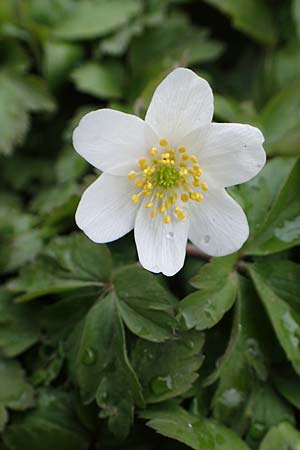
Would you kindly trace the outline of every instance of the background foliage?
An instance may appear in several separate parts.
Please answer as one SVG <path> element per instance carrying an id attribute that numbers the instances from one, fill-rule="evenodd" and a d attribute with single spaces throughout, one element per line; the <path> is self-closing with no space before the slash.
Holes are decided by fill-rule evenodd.
<path id="1" fill-rule="evenodd" d="M 300 94 L 300 0 L 260 0 L 4 0 L 0 2 L 0 171 L 0 263 L 2 286 L 0 290 L 0 450 L 184 450 L 300 450 L 299 416 L 300 402 Z M 156 84 L 177 65 L 189 66 L 209 80 L 215 91 L 215 120 L 251 123 L 263 129 L 269 161 L 262 173 L 249 183 L 229 190 L 246 211 L 251 228 L 251 237 L 239 254 L 208 261 L 188 255 L 184 270 L 171 279 L 147 273 L 138 266 L 132 235 L 107 246 L 94 244 L 75 228 L 74 213 L 82 191 L 97 175 L 71 148 L 71 133 L 83 113 L 106 105 L 143 116 Z"/>

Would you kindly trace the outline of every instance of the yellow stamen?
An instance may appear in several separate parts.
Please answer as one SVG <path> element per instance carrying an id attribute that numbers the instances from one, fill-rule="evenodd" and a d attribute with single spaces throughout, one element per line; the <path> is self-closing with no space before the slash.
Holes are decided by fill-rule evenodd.
<path id="1" fill-rule="evenodd" d="M 184 212 L 183 211 L 179 209 L 180 210 L 176 211 L 176 214 L 179 220 L 184 220 L 186 216 Z"/>
<path id="2" fill-rule="evenodd" d="M 133 180 L 137 175 L 138 174 L 134 171 L 130 171 L 128 175 L 128 178 L 129 180 Z"/>
<path id="3" fill-rule="evenodd" d="M 141 169 L 142 170 L 143 170 L 147 168 L 147 159 L 145 158 L 143 158 L 138 161 L 138 162 Z"/>
<path id="4" fill-rule="evenodd" d="M 156 211 L 153 209 L 150 214 L 150 216 L 152 219 L 155 218 L 156 214 Z"/>
<path id="5" fill-rule="evenodd" d="M 164 138 L 165 139 L 161 139 L 160 142 L 160 146 L 165 147 L 169 146 L 168 145 L 168 140 Z"/>
<path id="6" fill-rule="evenodd" d="M 143 186 L 144 184 L 144 180 L 140 179 L 137 179 L 135 183 L 136 187 L 140 187 L 139 188 Z"/>
<path id="7" fill-rule="evenodd" d="M 178 149 L 179 153 L 185 153 L 186 151 L 186 147 L 181 147 Z"/>
<path id="8" fill-rule="evenodd" d="M 202 190 L 204 191 L 208 191 L 208 185 L 205 183 L 201 183 L 201 185 L 200 185 Z"/>
<path id="9" fill-rule="evenodd" d="M 153 147 L 149 152 L 151 156 L 156 156 L 158 152 L 157 148 Z"/>
<path id="10" fill-rule="evenodd" d="M 190 159 L 189 155 L 183 155 L 182 158 L 183 161 L 186 161 Z"/>
<path id="11" fill-rule="evenodd" d="M 163 219 L 164 223 L 167 224 L 170 222 L 170 216 L 169 215 L 165 215 Z"/>
<path id="12" fill-rule="evenodd" d="M 145 209 L 146 207 L 147 209 L 152 207 L 153 206 L 153 202 L 151 201 L 150 201 L 145 205 Z"/>
<path id="13" fill-rule="evenodd" d="M 132 198 L 132 202 L 136 204 L 136 202 L 137 204 L 139 200 L 139 196 L 135 194 L 133 196 L 132 194 L 131 200 Z"/>
<path id="14" fill-rule="evenodd" d="M 198 163 L 198 160 L 196 156 L 194 155 L 193 154 L 190 158 L 190 160 L 194 163 Z"/>
<path id="15" fill-rule="evenodd" d="M 188 202 L 189 198 L 190 197 L 186 194 L 184 192 L 181 196 L 181 200 L 184 202 Z"/>
<path id="16" fill-rule="evenodd" d="M 194 180 L 192 184 L 194 185 L 192 186 L 199 187 L 201 186 L 201 184 L 197 178 L 196 180 Z"/>

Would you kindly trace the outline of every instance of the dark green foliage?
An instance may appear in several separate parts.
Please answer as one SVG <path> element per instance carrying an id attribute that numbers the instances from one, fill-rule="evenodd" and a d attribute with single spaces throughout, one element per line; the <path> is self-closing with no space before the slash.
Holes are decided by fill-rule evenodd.
<path id="1" fill-rule="evenodd" d="M 300 0 L 1 0 L 0 5 L 0 417 L 0 450 L 264 450 L 299 450 L 300 361 Z M 143 116 L 157 83 L 175 66 L 188 66 L 209 80 L 215 93 L 215 121 L 250 123 L 263 130 L 268 161 L 261 173 L 248 183 L 227 190 L 244 208 L 250 225 L 250 237 L 238 254 L 211 259 L 189 253 L 183 270 L 171 279 L 144 271 L 138 263 L 132 234 L 108 245 L 95 245 L 76 228 L 74 216 L 81 193 L 99 175 L 72 149 L 71 134 L 84 113 L 104 106 Z"/>

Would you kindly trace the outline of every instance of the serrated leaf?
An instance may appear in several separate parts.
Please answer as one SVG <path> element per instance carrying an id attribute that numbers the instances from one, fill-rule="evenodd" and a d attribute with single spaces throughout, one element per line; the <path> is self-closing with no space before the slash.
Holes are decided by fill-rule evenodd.
<path id="1" fill-rule="evenodd" d="M 35 312 L 36 312 L 33 308 L 21 305 L 16 305 L 11 295 L 2 288 L 0 291 L 0 349 L 4 356 L 13 357 L 22 353 L 36 343 L 39 337 L 39 329 Z"/>
<path id="2" fill-rule="evenodd" d="M 23 411 L 34 406 L 34 393 L 32 388 L 25 379 L 23 370 L 17 361 L 0 358 L 0 430 L 5 427 L 8 417 L 7 408 L 19 411 Z"/>
<path id="3" fill-rule="evenodd" d="M 271 254 L 294 246 L 299 243 L 298 234 L 293 230 L 290 234 L 291 240 L 288 240 L 288 233 L 284 233 L 284 227 L 289 227 L 289 223 L 297 222 L 300 212 L 300 204 L 299 200 L 300 192 L 300 186 L 299 182 L 300 174 L 300 158 L 293 161 L 293 164 L 286 177 L 282 179 L 282 174 L 280 177 L 282 181 L 276 190 L 276 196 L 271 197 L 271 206 L 263 221 L 257 229 L 252 239 L 246 244 L 245 249 L 246 253 L 262 255 L 267 254 Z"/>
<path id="4" fill-rule="evenodd" d="M 171 438 L 183 443 L 189 447 L 198 450 L 249 450 L 246 444 L 232 431 L 214 420 L 192 415 L 176 404 L 154 409 L 147 410 L 142 413 L 142 417 L 149 419 L 148 426 L 164 436 Z"/>
<path id="5" fill-rule="evenodd" d="M 161 342 L 174 336 L 174 331 L 177 325 L 174 315 L 174 309 L 177 303 L 172 294 L 160 284 L 153 275 L 135 265 L 125 267 L 115 273 L 113 280 L 113 284 L 117 295 L 117 302 L 121 317 L 129 329 L 135 334 L 142 338 L 155 342 Z"/>
<path id="6" fill-rule="evenodd" d="M 143 407 L 143 399 L 140 386 L 134 371 L 129 362 L 127 355 L 124 330 L 117 308 L 115 295 L 111 294 L 97 302 L 87 315 L 85 320 L 78 351 L 76 366 L 77 377 L 82 397 L 84 402 L 90 402 L 95 398 L 101 409 L 101 416 L 109 418 L 109 429 L 118 436 L 125 437 L 128 433 L 133 419 L 134 405 L 137 404 Z"/>
<path id="7" fill-rule="evenodd" d="M 270 266 L 266 263 L 257 263 L 252 265 L 248 264 L 247 268 L 255 285 L 257 291 L 262 301 L 271 321 L 279 341 L 296 372 L 300 375 L 300 309 L 293 307 L 293 304 L 289 304 L 289 291 L 294 297 L 299 290 L 298 283 L 291 284 L 287 292 L 284 291 L 285 287 L 289 282 L 289 278 L 281 277 L 277 279 L 277 287 L 275 287 L 269 282 L 274 278 L 274 266 Z M 286 266 L 283 261 L 280 266 L 285 274 L 293 272 L 294 265 L 294 272 L 299 273 L 299 266 L 288 262 Z M 277 268 L 275 269 L 276 274 Z"/>
<path id="8" fill-rule="evenodd" d="M 89 446 L 89 437 L 87 433 L 76 419 L 72 403 L 72 396 L 61 391 L 42 391 L 39 397 L 37 408 L 28 414 L 20 417 L 11 423 L 3 437 L 5 443 L 9 449 L 20 450 L 40 450 L 42 442 L 43 450 L 81 450 L 87 450 Z"/>
<path id="9" fill-rule="evenodd" d="M 198 377 L 197 371 L 203 362 L 203 358 L 201 352 L 204 342 L 204 337 L 202 333 L 194 331 L 180 333 L 174 340 L 163 343 L 153 343 L 142 340 L 138 340 L 132 352 L 132 363 L 142 386 L 145 399 L 147 403 L 155 403 L 178 396 L 186 392 Z"/>
<path id="10" fill-rule="evenodd" d="M 291 424 L 287 423 L 282 423 L 276 427 L 272 428 L 268 433 L 260 445 L 259 450 L 280 450 L 284 449 L 297 450 L 300 448 L 300 434 Z"/>
<path id="11" fill-rule="evenodd" d="M 96 2 L 96 1 L 80 3 L 73 9 L 70 15 L 66 18 L 53 30 L 53 34 L 60 38 L 69 40 L 86 39 L 91 39 L 105 35 L 117 29 L 121 26 L 128 22 L 140 12 L 141 6 L 140 2 L 137 0 L 111 0 L 108 2 Z"/>
<path id="12" fill-rule="evenodd" d="M 233 305 L 236 298 L 237 290 L 237 276 L 234 270 L 234 266 L 237 256 L 231 254 L 230 256 L 221 258 L 216 258 L 201 268 L 198 274 L 192 280 L 192 285 L 200 289 L 184 298 L 180 303 L 178 309 L 179 315 L 183 320 L 188 329 L 195 327 L 199 330 L 203 330 L 213 327 Z"/>
<path id="13" fill-rule="evenodd" d="M 52 293 L 64 292 L 84 287 L 97 286 L 101 290 L 103 284 L 109 280 L 111 271 L 111 257 L 108 248 L 104 245 L 98 245 L 93 243 L 81 233 L 74 233 L 66 237 L 59 237 L 54 240 L 44 253 L 35 263 L 28 267 L 24 267 L 19 277 L 9 283 L 9 288 L 15 292 L 26 292 L 18 297 L 18 301 L 26 301 Z"/>
<path id="14" fill-rule="evenodd" d="M 255 292 L 250 283 L 243 279 L 240 279 L 239 293 L 231 337 L 226 351 L 222 358 L 218 361 L 216 370 L 209 378 L 206 382 L 207 385 L 219 379 L 219 383 L 213 399 L 213 412 L 216 419 L 221 421 L 227 425 L 230 425 L 240 432 L 243 432 L 245 428 L 245 419 L 244 414 L 246 405 L 256 379 L 266 380 L 267 374 L 265 355 L 265 337 L 264 332 L 267 331 L 264 323 L 265 319 L 259 310 L 260 306 L 256 299 Z M 258 320 L 262 322 L 259 325 Z"/>

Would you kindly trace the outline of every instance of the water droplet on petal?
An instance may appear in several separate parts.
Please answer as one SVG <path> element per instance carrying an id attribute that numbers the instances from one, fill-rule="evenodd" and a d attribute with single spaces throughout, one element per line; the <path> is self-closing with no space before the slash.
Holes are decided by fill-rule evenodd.
<path id="1" fill-rule="evenodd" d="M 82 360 L 82 362 L 86 365 L 91 365 L 95 364 L 95 363 L 97 359 L 97 355 L 96 351 L 91 348 L 87 348 L 84 353 Z"/>
<path id="2" fill-rule="evenodd" d="M 211 239 L 212 238 L 208 235 L 205 235 L 203 238 L 204 243 L 209 243 Z"/>
<path id="3" fill-rule="evenodd" d="M 174 238 L 174 233 L 173 232 L 169 232 L 166 234 L 166 238 L 170 240 Z"/>
<path id="4" fill-rule="evenodd" d="M 163 377 L 162 376 L 156 377 L 150 382 L 152 392 L 155 394 L 160 395 L 166 393 L 172 389 L 173 385 L 172 379 L 170 375 Z"/>

